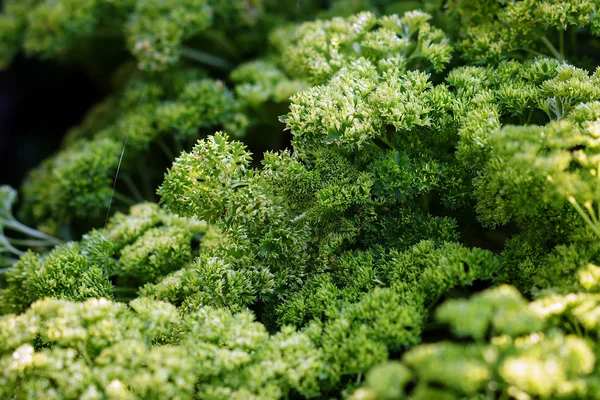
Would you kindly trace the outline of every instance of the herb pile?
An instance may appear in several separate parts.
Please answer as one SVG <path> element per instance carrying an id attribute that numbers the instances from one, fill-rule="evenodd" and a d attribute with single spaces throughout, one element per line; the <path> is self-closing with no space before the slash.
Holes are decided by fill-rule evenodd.
<path id="1" fill-rule="evenodd" d="M 593 0 L 304 1 L 246 0 L 6 0 L 0 19 L 0 60 L 7 66 L 18 52 L 34 57 L 86 65 L 110 56 L 112 43 L 130 53 L 114 74 L 114 91 L 66 135 L 61 150 L 29 173 L 19 192 L 5 185 L 0 191 L 0 397 L 10 399 L 296 399 L 304 398 L 393 399 L 600 399 L 600 45 L 600 4 Z"/>

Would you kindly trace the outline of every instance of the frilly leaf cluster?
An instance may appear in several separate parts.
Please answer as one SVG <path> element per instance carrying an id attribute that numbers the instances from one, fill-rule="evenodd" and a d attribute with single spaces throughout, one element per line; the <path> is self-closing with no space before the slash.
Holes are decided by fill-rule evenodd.
<path id="1" fill-rule="evenodd" d="M 154 282 L 173 271 L 186 267 L 192 260 L 208 228 L 206 224 L 194 219 L 184 219 L 171 214 L 152 203 L 141 203 L 132 207 L 129 214 L 117 213 L 109 221 L 105 230 L 94 230 L 87 234 L 78 242 L 73 241 L 58 246 L 45 255 L 30 250 L 23 254 L 12 267 L 5 269 L 3 277 L 5 282 L 0 292 L 0 309 L 4 313 L 16 313 L 25 311 L 35 301 L 48 297 L 76 301 L 102 297 L 122 300 L 132 299 L 138 287 L 147 282 Z"/>
<path id="2" fill-rule="evenodd" d="M 599 396 L 599 368 L 597 359 L 598 311 L 598 294 L 583 291 L 560 295 L 544 295 L 531 302 L 525 300 L 514 287 L 503 285 L 465 299 L 448 301 L 437 309 L 436 320 L 447 325 L 458 340 L 419 345 L 404 354 L 401 361 L 382 364 L 369 372 L 364 387 L 353 393 L 351 399 L 383 399 L 470 398 L 493 399 L 501 397 L 555 399 L 593 399 Z"/>
<path id="3" fill-rule="evenodd" d="M 123 90 L 102 102 L 91 111 L 81 125 L 70 131 L 61 150 L 30 172 L 22 187 L 23 199 L 21 214 L 26 220 L 34 221 L 47 231 L 56 232 L 71 221 L 93 218 L 102 219 L 114 202 L 117 209 L 145 200 L 154 200 L 154 188 L 163 176 L 163 168 L 185 144 L 217 127 L 223 127 L 243 135 L 248 124 L 240 102 L 222 81 L 208 78 L 199 70 L 184 70 L 170 73 L 159 79 L 135 75 L 128 80 Z"/>
<path id="4" fill-rule="evenodd" d="M 306 23 L 292 30 L 286 29 L 274 32 L 272 41 L 281 54 L 283 66 L 292 75 L 305 77 L 312 84 L 324 83 L 343 67 L 362 57 L 370 59 L 375 65 L 386 62 L 410 68 L 418 66 L 421 70 L 429 67 L 438 72 L 450 61 L 452 48 L 443 31 L 430 25 L 431 15 L 418 10 L 406 12 L 403 16 L 394 15 L 378 18 L 370 12 L 365 12 L 346 18 L 337 17 L 326 21 L 318 20 L 311 23 Z"/>
<path id="5" fill-rule="evenodd" d="M 321 2 L 295 2 L 291 8 L 274 1 L 150 0 L 6 1 L 0 24 L 0 59 L 7 63 L 19 50 L 50 59 L 68 57 L 81 43 L 110 31 L 123 41 L 136 59 L 134 74 L 124 67 L 116 73 L 118 92 L 95 107 L 81 125 L 70 131 L 59 153 L 31 172 L 22 189 L 21 218 L 64 238 L 82 238 L 65 242 L 24 225 L 12 214 L 16 190 L 0 187 L 0 279 L 0 398 L 163 399 L 261 399 L 349 397 L 353 399 L 514 399 L 599 398 L 600 203 L 600 68 L 577 40 L 584 37 L 593 49 L 598 31 L 598 6 L 591 0 L 563 1 L 332 1 L 323 14 Z M 291 138 L 291 148 L 254 155 L 256 142 L 267 143 L 278 114 Z M 100 229 L 68 231 L 76 218 Z M 184 67 L 190 59 L 204 64 L 207 71 Z M 160 206 L 152 201 L 159 182 Z"/>
<path id="6" fill-rule="evenodd" d="M 5 398 L 23 398 L 45 394 L 51 398 L 74 399 L 146 399 L 150 398 L 177 399 L 211 398 L 216 399 L 278 399 L 292 392 L 309 396 L 314 394 L 322 363 L 320 354 L 306 335 L 287 328 L 272 336 L 247 312 L 232 314 L 224 309 L 204 308 L 183 316 L 169 303 L 138 299 L 127 305 L 100 298 L 78 303 L 49 299 L 36 302 L 24 314 L 3 316 L 0 325 L 0 394 Z"/>
<path id="7" fill-rule="evenodd" d="M 177 214 L 203 219 L 217 227 L 223 236 L 218 246 L 203 253 L 192 265 L 192 269 L 175 272 L 156 284 L 146 285 L 141 292 L 142 296 L 174 303 L 192 311 L 206 305 L 229 308 L 234 311 L 259 305 L 263 311 L 263 322 L 268 326 L 279 327 L 285 324 L 304 326 L 307 333 L 325 355 L 324 385 L 334 388 L 348 376 L 359 374 L 388 357 L 389 353 L 416 344 L 428 311 L 447 290 L 457 286 L 468 286 L 479 280 L 490 280 L 500 266 L 499 260 L 489 252 L 476 250 L 471 251 L 456 243 L 455 222 L 451 219 L 430 216 L 420 208 L 413 195 L 376 198 L 374 194 L 376 179 L 372 171 L 360 172 L 359 166 L 369 158 L 356 160 L 350 154 L 338 152 L 324 144 L 305 155 L 287 153 L 265 154 L 262 170 L 250 167 L 251 156 L 242 143 L 230 140 L 226 134 L 219 133 L 199 142 L 190 153 L 185 152 L 175 161 L 159 191 L 166 207 Z M 405 233 L 397 236 L 384 228 L 388 224 Z M 386 153 L 379 148 L 371 157 L 377 162 Z"/>
<path id="8" fill-rule="evenodd" d="M 62 58 L 77 50 L 78 45 L 91 37 L 110 35 L 124 36 L 128 49 L 136 59 L 139 69 L 160 72 L 178 63 L 182 55 L 186 53 L 185 41 L 211 29 L 224 29 L 245 28 L 255 25 L 263 13 L 263 5 L 261 1 L 242 2 L 229 0 L 225 1 L 193 0 L 146 1 L 128 0 L 118 2 L 89 0 L 34 1 L 24 2 L 17 0 L 10 0 L 5 3 L 0 19 L 2 28 L 0 60 L 7 65 L 21 48 L 28 54 L 51 59 Z M 223 66 L 222 61 L 209 60 L 212 65 Z"/>
<path id="9" fill-rule="evenodd" d="M 578 52 L 586 51 L 577 43 L 593 42 L 600 34 L 600 25 L 598 18 L 599 4 L 592 0 L 557 1 L 553 0 L 531 1 L 527 0 L 506 2 L 493 0 L 472 0 L 464 1 L 450 0 L 446 2 L 447 13 L 459 28 L 458 46 L 464 58 L 475 63 L 496 63 L 508 57 L 520 58 L 532 52 L 539 52 L 561 59 L 582 57 Z"/>

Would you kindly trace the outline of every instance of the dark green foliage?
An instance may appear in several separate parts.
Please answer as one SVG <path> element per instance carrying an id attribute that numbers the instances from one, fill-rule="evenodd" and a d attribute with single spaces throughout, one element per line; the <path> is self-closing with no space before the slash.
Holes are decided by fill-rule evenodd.
<path id="1" fill-rule="evenodd" d="M 589 36 L 600 35 L 600 23 L 598 19 L 599 4 L 592 0 L 561 1 L 553 0 L 544 0 L 538 1 L 528 0 L 505 2 L 493 0 L 451 0 L 446 2 L 450 14 L 459 28 L 461 36 L 459 47 L 467 60 L 478 63 L 497 62 L 508 56 L 517 56 L 531 52 L 542 51 L 546 54 L 560 58 L 575 56 L 583 50 L 581 44 L 590 41 Z M 565 46 L 565 35 L 570 42 Z M 570 54 L 564 54 L 566 46 Z M 557 36 L 559 40 L 551 42 Z"/>
<path id="2" fill-rule="evenodd" d="M 2 38 L 2 58 L 5 63 L 10 61 L 21 45 L 28 54 L 49 58 L 58 58 L 67 55 L 77 48 L 77 43 L 90 36 L 115 35 L 125 35 L 128 48 L 137 59 L 139 68 L 143 70 L 162 71 L 178 62 L 182 49 L 182 42 L 210 29 L 214 22 L 220 27 L 225 24 L 228 28 L 235 27 L 247 27 L 255 24 L 262 11 L 262 5 L 260 1 L 247 2 L 246 6 L 236 1 L 179 0 L 157 1 L 146 1 L 128 0 L 117 2 L 90 0 L 32 1 L 22 5 L 20 1 L 10 0 L 5 4 L 2 20 L 7 29 Z"/>
<path id="3" fill-rule="evenodd" d="M 56 247 L 44 256 L 28 250 L 4 275 L 5 285 L 0 291 L 0 308 L 3 313 L 22 312 L 33 302 L 48 297 L 77 301 L 101 297 L 125 300 L 136 292 L 137 286 L 149 281 L 156 281 L 171 272 L 186 266 L 193 258 L 192 244 L 201 238 L 207 228 L 205 224 L 193 219 L 185 219 L 174 216 L 152 203 L 140 203 L 132 208 L 129 215 L 118 213 L 109 221 L 106 230 L 95 230 L 84 236 L 80 242 L 70 242 Z M 114 279 L 118 285 L 113 286 Z"/>
<path id="4" fill-rule="evenodd" d="M 7 1 L 0 22 L 0 59 L 8 63 L 19 50 L 49 59 L 77 60 L 87 45 L 99 50 L 88 63 L 104 58 L 108 47 L 93 46 L 107 30 L 123 43 L 136 60 L 115 71 L 115 93 L 93 108 L 82 123 L 70 131 L 60 152 L 32 171 L 22 188 L 21 216 L 44 230 L 75 239 L 66 243 L 21 224 L 12 214 L 16 191 L 0 187 L 0 255 L 0 311 L 5 314 L 0 321 L 0 398 L 121 399 L 262 399 L 333 398 L 370 399 L 600 399 L 599 337 L 600 247 L 600 71 L 594 49 L 599 43 L 598 5 L 593 1 L 415 1 L 133 0 L 116 3 L 102 0 Z M 272 150 L 290 134 L 290 148 Z M 161 207 L 153 201 L 157 185 Z M 190 61 L 202 63 L 207 69 L 194 68 Z"/>
<path id="5" fill-rule="evenodd" d="M 44 257 L 32 252 L 25 253 L 10 271 L 6 272 L 7 287 L 1 290 L 0 301 L 4 313 L 11 312 L 22 312 L 34 301 L 48 296 L 76 301 L 81 301 L 88 298 L 113 297 L 113 288 L 108 279 L 112 272 L 109 268 L 114 265 L 109 260 L 114 250 L 109 238 L 100 238 L 101 232 L 95 232 L 81 243 L 69 243 L 58 247 Z"/>
<path id="6" fill-rule="evenodd" d="M 22 212 L 26 219 L 35 221 L 47 230 L 56 231 L 73 220 L 80 221 L 85 217 L 99 218 L 106 215 L 112 200 L 118 208 L 136 201 L 154 199 L 152 190 L 164 172 L 159 167 L 187 142 L 216 127 L 226 127 L 243 135 L 247 122 L 235 97 L 219 80 L 203 79 L 203 72 L 191 71 L 173 72 L 159 80 L 133 76 L 123 91 L 106 101 L 101 108 L 90 114 L 83 124 L 71 132 L 63 149 L 30 173 L 23 186 L 24 202 Z M 113 179 L 117 179 L 116 192 L 113 193 Z"/>

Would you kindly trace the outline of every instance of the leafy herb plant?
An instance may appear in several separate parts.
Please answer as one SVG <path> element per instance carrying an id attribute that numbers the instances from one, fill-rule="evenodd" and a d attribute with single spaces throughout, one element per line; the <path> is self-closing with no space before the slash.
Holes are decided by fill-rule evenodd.
<path id="1" fill-rule="evenodd" d="M 149 0 L 7 0 L 0 18 L 0 59 L 7 65 L 17 53 L 63 62 L 81 63 L 88 48 L 99 61 L 109 53 L 101 44 L 115 39 L 128 55 L 114 73 L 114 91 L 66 135 L 61 149 L 30 172 L 19 191 L 5 186 L 0 191 L 0 397 L 10 399 L 281 399 L 300 398 L 397 399 L 600 399 L 600 329 L 600 52 L 600 7 L 594 0 L 545 1 L 292 1 L 288 8 L 275 1 Z"/>

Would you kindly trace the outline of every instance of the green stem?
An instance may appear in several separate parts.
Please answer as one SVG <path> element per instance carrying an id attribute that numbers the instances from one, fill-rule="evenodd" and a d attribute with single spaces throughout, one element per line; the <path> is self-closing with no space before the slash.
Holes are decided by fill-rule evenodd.
<path id="1" fill-rule="evenodd" d="M 173 141 L 175 149 L 176 152 L 179 153 L 186 149 L 186 147 L 183 143 L 183 140 L 180 134 L 176 134 L 174 135 L 173 136 Z"/>
<path id="2" fill-rule="evenodd" d="M 197 142 L 198 141 L 198 137 L 196 136 L 190 136 L 189 138 L 188 136 L 185 146 L 185 150 L 191 150 Z"/>
<path id="3" fill-rule="evenodd" d="M 61 240 L 37 230 L 29 227 L 23 224 L 18 221 L 13 219 L 14 220 L 8 220 L 3 222 L 3 225 L 6 227 L 32 237 L 47 241 L 54 244 L 60 244 L 64 243 Z"/>
<path id="4" fill-rule="evenodd" d="M 582 337 L 583 336 L 578 322 L 573 322 L 575 321 L 571 322 L 578 337 Z"/>
<path id="5" fill-rule="evenodd" d="M 134 197 L 137 202 L 141 202 L 145 201 L 145 199 L 136 185 L 128 174 L 122 174 L 121 177 L 127 186 L 129 190 Z"/>
<path id="6" fill-rule="evenodd" d="M 561 54 L 545 36 L 544 35 L 541 39 L 542 43 L 546 46 L 556 59 L 562 63 L 564 60 Z"/>
<path id="7" fill-rule="evenodd" d="M 132 205 L 136 204 L 135 200 L 134 200 L 123 194 L 119 192 L 115 191 L 113 194 L 113 197 L 118 200 L 122 202 L 127 205 Z"/>
<path id="8" fill-rule="evenodd" d="M 25 253 L 24 252 L 16 248 L 10 243 L 6 237 L 0 237 L 0 252 L 4 252 L 2 251 L 5 250 L 17 256 L 21 256 Z"/>
<path id="9" fill-rule="evenodd" d="M 375 149 L 379 151 L 386 151 L 386 149 L 384 149 L 372 141 L 367 141 L 366 144 Z"/>
<path id="10" fill-rule="evenodd" d="M 175 159 L 175 156 L 171 150 L 167 145 L 162 139 L 158 139 L 157 143 L 159 147 L 163 152 L 167 158 L 171 161 Z"/>
<path id="11" fill-rule="evenodd" d="M 443 293 L 439 293 L 433 301 L 426 307 L 426 311 L 429 312 L 433 309 L 433 308 L 439 301 L 442 297 L 444 293 L 442 292 Z"/>
<path id="12" fill-rule="evenodd" d="M 564 39 L 565 31 L 559 31 L 559 52 L 561 56 L 562 59 L 564 59 L 564 53 L 565 55 L 564 48 Z"/>
<path id="13" fill-rule="evenodd" d="M 362 373 L 359 373 L 357 376 L 356 382 L 357 384 L 361 384 L 362 380 Z"/>
<path id="14" fill-rule="evenodd" d="M 219 49 L 226 51 L 230 57 L 234 58 L 238 58 L 240 56 L 238 48 L 233 44 L 231 42 L 222 31 L 210 30 L 203 33 L 206 38 L 210 39 L 210 42 L 217 44 Z"/>
<path id="15" fill-rule="evenodd" d="M 122 37 L 122 33 L 117 30 L 113 29 L 109 29 L 103 28 L 105 29 L 101 29 L 95 30 L 93 34 L 90 34 L 83 37 L 85 38 L 111 38 L 118 39 Z"/>
<path id="16" fill-rule="evenodd" d="M 154 192 L 150 183 L 150 179 L 147 173 L 148 169 L 144 158 L 140 157 L 138 161 L 138 171 L 140 175 L 141 180 L 142 188 L 147 199 L 154 199 Z"/>
<path id="17" fill-rule="evenodd" d="M 77 345 L 77 348 L 80 354 L 84 359 L 90 368 L 91 368 L 94 366 L 92 361 L 82 343 L 80 341 Z"/>
<path id="18" fill-rule="evenodd" d="M 534 55 L 539 56 L 547 57 L 547 55 L 543 53 L 530 49 L 526 48 L 523 48 L 519 50 L 522 50 Z"/>
<path id="19" fill-rule="evenodd" d="M 307 213 L 305 212 L 293 218 L 290 222 L 292 223 L 296 223 L 306 219 L 307 215 Z"/>
<path id="20" fill-rule="evenodd" d="M 576 28 L 571 27 L 568 31 L 569 35 L 569 46 L 570 54 L 573 59 L 577 59 L 577 47 L 576 32 Z"/>
<path id="21" fill-rule="evenodd" d="M 575 209 L 598 237 L 600 238 L 600 229 L 593 222 L 582 207 L 581 207 L 574 197 L 570 196 L 568 200 L 572 204 Z"/>
<path id="22" fill-rule="evenodd" d="M 596 189 L 596 193 L 597 211 L 597 215 L 599 215 L 600 217 L 600 163 L 596 171 L 597 184 Z"/>
<path id="23" fill-rule="evenodd" d="M 37 247 L 45 247 L 54 246 L 54 243 L 51 243 L 47 241 L 42 240 L 22 239 L 8 238 L 9 242 L 14 245 L 16 246 Z"/>
<path id="24" fill-rule="evenodd" d="M 184 46 L 181 46 L 179 50 L 183 56 L 203 64 L 217 68 L 227 70 L 231 70 L 232 66 L 228 61 L 216 56 L 206 53 L 202 51 Z"/>
<path id="25" fill-rule="evenodd" d="M 529 114 L 527 119 L 525 125 L 528 125 L 530 123 L 533 113 L 533 109 L 529 109 Z"/>
<path id="26" fill-rule="evenodd" d="M 423 329 L 426 330 L 441 329 L 447 327 L 447 325 L 446 323 L 438 322 L 428 322 L 423 325 Z"/>
<path id="27" fill-rule="evenodd" d="M 119 287 L 114 287 L 113 291 L 116 293 L 137 293 L 138 289 L 138 288 Z"/>
<path id="28" fill-rule="evenodd" d="M 116 297 L 115 296 L 114 301 L 119 302 L 127 303 L 131 301 L 136 299 L 136 297 Z"/>
<path id="29" fill-rule="evenodd" d="M 10 386 L 10 390 L 8 392 L 9 396 L 6 398 L 11 399 L 15 398 L 15 392 L 17 387 L 19 383 L 19 380 L 15 380 Z"/>
<path id="30" fill-rule="evenodd" d="M 600 224 L 595 214 L 594 209 L 591 203 L 592 202 L 587 202 L 583 204 L 585 205 L 584 206 L 592 220 L 595 226 L 599 226 Z"/>
<path id="31" fill-rule="evenodd" d="M 384 135 L 379 139 L 390 148 L 388 149 L 394 150 L 395 148 Z"/>
<path id="32" fill-rule="evenodd" d="M 0 257 L 0 267 L 7 267 L 5 268 L 0 268 L 0 272 L 5 272 L 12 268 L 13 265 L 19 261 L 19 259 L 18 258 L 6 257 Z"/>

